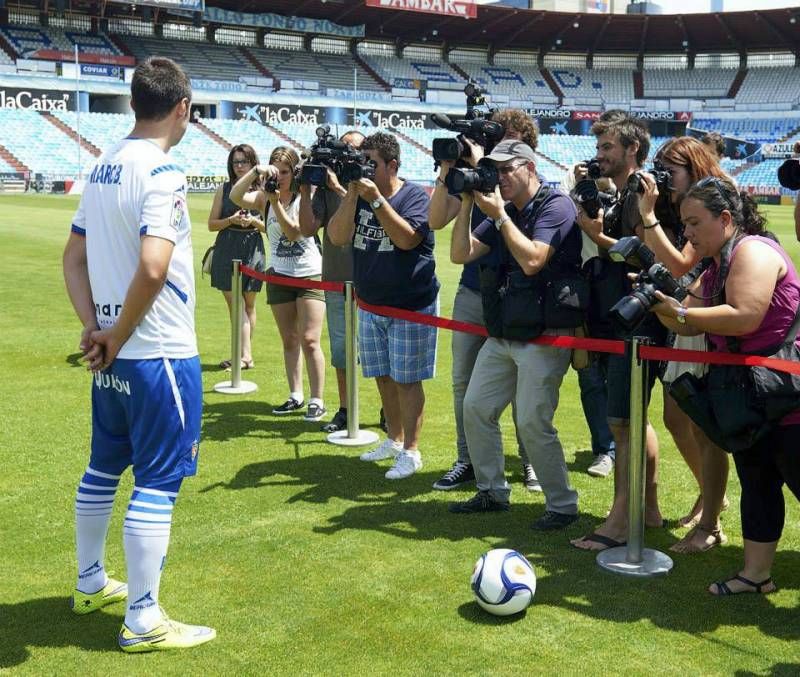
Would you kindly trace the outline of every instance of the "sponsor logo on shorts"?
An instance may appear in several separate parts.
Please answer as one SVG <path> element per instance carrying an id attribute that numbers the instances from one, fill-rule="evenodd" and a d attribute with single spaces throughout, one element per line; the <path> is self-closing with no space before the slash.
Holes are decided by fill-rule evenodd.
<path id="1" fill-rule="evenodd" d="M 99 388 L 108 389 L 112 389 L 130 396 L 131 393 L 131 389 L 129 381 L 118 378 L 116 375 L 99 372 L 94 374 L 95 387 Z"/>

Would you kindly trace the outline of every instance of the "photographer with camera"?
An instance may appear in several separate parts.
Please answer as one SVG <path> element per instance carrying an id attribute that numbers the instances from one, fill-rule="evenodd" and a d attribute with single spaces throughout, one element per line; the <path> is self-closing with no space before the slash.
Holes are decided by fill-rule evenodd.
<path id="1" fill-rule="evenodd" d="M 712 262 L 693 286 L 694 293 L 681 302 L 657 291 L 658 302 L 651 310 L 671 330 L 682 335 L 706 334 L 716 352 L 734 351 L 771 355 L 776 352 L 775 346 L 787 346 L 796 360 L 798 309 L 800 305 L 800 279 L 790 258 L 775 240 L 755 234 L 762 232 L 764 221 L 752 199 L 726 178 L 708 177 L 693 185 L 679 207 L 687 238 L 700 257 L 710 257 Z M 776 589 L 771 579 L 771 568 L 784 523 L 784 484 L 800 500 L 800 409 L 793 409 L 797 391 L 781 411 L 788 411 L 778 422 L 752 421 L 767 434 L 759 438 L 749 430 L 739 448 L 734 448 L 727 436 L 725 444 L 730 447 L 741 484 L 741 518 L 744 541 L 744 567 L 730 579 L 710 584 L 709 592 L 718 596 L 745 593 L 770 593 Z M 746 378 L 747 368 L 737 368 L 738 385 L 721 392 L 721 406 L 730 415 L 747 418 L 755 412 L 748 407 L 746 414 L 738 407 L 737 387 L 747 392 L 753 385 Z M 713 376 L 725 374 L 725 366 L 711 364 L 707 381 L 686 374 L 683 381 L 709 385 Z M 695 419 L 712 436 L 720 432 L 711 418 Z M 674 395 L 685 401 L 677 383 Z"/>
<path id="2" fill-rule="evenodd" d="M 301 174 L 299 218 L 300 232 L 307 238 L 315 237 L 322 227 L 322 280 L 340 282 L 352 280 L 352 247 L 348 244 L 339 248 L 332 243 L 327 229 L 330 219 L 337 210 L 347 192 L 338 179 L 334 170 L 340 165 L 335 160 L 324 166 L 324 181 L 318 186 L 302 179 L 307 172 Z M 331 363 L 336 372 L 339 406 L 331 421 L 322 426 L 322 430 L 329 433 L 347 429 L 347 407 L 345 361 L 345 301 L 343 292 L 325 291 L 326 315 L 331 355 Z M 361 132 L 351 130 L 342 135 L 338 141 L 346 147 L 357 149 L 361 146 L 365 137 Z M 319 153 L 312 147 L 310 157 L 306 164 L 315 166 L 319 160 L 327 160 L 327 154 Z M 322 148 L 332 145 L 324 136 Z M 322 127 L 323 132 L 329 134 L 329 128 Z"/>
<path id="3" fill-rule="evenodd" d="M 608 398 L 607 387 L 608 353 L 591 353 L 587 356 L 585 351 L 574 351 L 573 365 L 577 372 L 582 407 L 590 435 L 593 459 L 587 469 L 589 476 L 605 478 L 613 471 L 616 451 L 614 438 L 609 427 L 607 416 Z M 596 217 L 599 210 L 613 204 L 613 194 L 616 192 L 610 179 L 601 176 L 598 162 L 594 159 L 576 164 L 565 176 L 560 187 L 590 216 Z M 590 284 L 595 267 L 603 265 L 598 247 L 585 232 L 581 232 L 582 245 L 581 252 L 582 269 Z M 584 353 L 584 359 L 574 357 Z"/>
<path id="4" fill-rule="evenodd" d="M 229 197 L 231 189 L 238 179 L 258 164 L 257 154 L 250 145 L 242 144 L 233 147 L 229 153 L 227 164 L 228 180 L 216 190 L 208 220 L 208 227 L 211 232 L 217 232 L 211 266 L 211 286 L 223 292 L 230 318 L 232 305 L 231 282 L 232 260 L 237 259 L 254 270 L 263 270 L 266 255 L 262 235 L 266 227 L 259 213 L 240 209 Z M 252 356 L 252 337 L 256 324 L 256 297 L 262 286 L 262 281 L 248 276 L 242 276 L 242 289 L 243 307 L 241 320 L 230 320 L 241 322 L 241 369 L 249 369 L 254 367 Z M 231 361 L 227 359 L 220 363 L 220 368 L 231 369 Z M 256 189 L 256 179 L 250 189 Z"/>
<path id="5" fill-rule="evenodd" d="M 607 251 L 623 236 L 643 235 L 638 206 L 638 194 L 641 184 L 641 170 L 650 148 L 650 136 L 645 124 L 624 111 L 612 110 L 602 114 L 592 127 L 592 133 L 597 139 L 597 158 L 601 175 L 612 180 L 617 190 L 611 205 L 607 209 L 599 208 L 595 219 L 590 217 L 582 207 L 578 219 L 579 226 L 599 247 L 601 256 L 591 278 L 592 298 L 588 320 L 590 335 L 600 338 L 626 339 L 631 332 L 611 321 L 609 312 L 612 306 L 631 293 L 632 286 L 627 274 L 637 270 L 625 262 L 610 261 Z M 627 533 L 628 509 L 628 470 L 631 366 L 629 356 L 610 355 L 608 361 L 608 421 L 615 439 L 616 461 L 613 504 L 605 522 L 593 532 L 571 543 L 579 549 L 600 550 L 624 544 Z M 662 527 L 663 521 L 657 498 L 657 470 L 658 442 L 654 428 L 648 423 L 646 434 L 647 461 L 645 511 L 645 525 Z M 663 345 L 667 332 L 644 313 L 645 318 L 636 328 L 636 334 L 650 338 L 654 344 Z M 656 378 L 655 369 L 650 369 L 648 386 L 648 399 Z"/>
<path id="6" fill-rule="evenodd" d="M 377 131 L 365 139 L 361 147 L 371 164 L 362 168 L 362 175 L 371 174 L 374 178 L 352 178 L 339 208 L 329 222 L 328 233 L 333 244 L 339 246 L 352 243 L 354 282 L 359 298 L 369 304 L 387 306 L 432 315 L 437 314 L 439 283 L 435 274 L 434 237 L 428 226 L 428 197 L 421 187 L 399 177 L 400 147 L 394 135 Z M 394 480 L 409 477 L 423 466 L 418 446 L 425 400 L 422 381 L 434 377 L 437 331 L 435 327 L 374 314 L 359 308 L 359 354 L 364 377 L 376 379 L 386 419 L 387 439 L 360 457 L 364 462 L 394 458 L 394 465 L 386 472 L 386 478 Z"/>
<path id="7" fill-rule="evenodd" d="M 500 142 L 486 158 L 482 179 L 466 183 L 451 240 L 451 261 L 462 264 L 473 262 L 495 250 L 497 258 L 492 266 L 481 265 L 480 285 L 484 318 L 489 337 L 480 348 L 464 400 L 464 424 L 466 439 L 477 482 L 478 494 L 464 502 L 450 504 L 452 513 L 470 513 L 509 510 L 510 489 L 505 477 L 502 441 L 497 421 L 506 407 L 515 400 L 518 434 L 535 467 L 545 496 L 545 513 L 531 525 L 538 530 L 563 529 L 577 519 L 577 494 L 570 485 L 562 447 L 553 424 L 560 386 L 571 357 L 567 350 L 527 342 L 540 335 L 572 335 L 583 319 L 581 309 L 561 307 L 554 291 L 579 278 L 580 236 L 575 224 L 576 210 L 569 197 L 539 182 L 534 151 L 524 142 L 511 140 Z M 473 201 L 488 217 L 471 232 Z"/>
<path id="8" fill-rule="evenodd" d="M 453 465 L 432 487 L 439 490 L 450 490 L 475 479 L 464 431 L 463 412 L 463 401 L 479 350 L 485 341 L 484 337 L 464 332 L 454 332 L 452 339 L 452 383 L 456 429 L 456 444 L 457 458 Z M 495 257 L 490 253 L 486 258 L 464 264 L 453 306 L 452 316 L 454 320 L 484 325 L 478 272 L 480 264 L 489 265 Z M 461 197 L 450 193 L 446 185 L 448 173 L 457 165 L 457 161 L 441 159 L 439 173 L 431 199 L 429 213 L 429 223 L 432 230 L 442 229 L 457 216 L 461 206 Z M 538 144 L 538 133 L 535 123 L 524 111 L 517 109 L 494 110 L 490 121 L 501 124 L 504 131 L 503 140 L 521 140 L 534 150 Z M 479 141 L 463 136 L 461 140 L 465 147 L 464 165 L 475 168 L 486 152 L 494 146 L 493 141 L 488 149 L 479 145 Z M 518 449 L 522 464 L 523 483 L 529 491 L 541 491 L 541 485 L 518 437 Z M 471 228 L 477 227 L 486 217 L 477 205 L 473 205 Z"/>
<path id="9" fill-rule="evenodd" d="M 663 169 L 669 172 L 670 179 L 665 192 L 650 173 L 641 176 L 644 189 L 639 202 L 639 209 L 644 225 L 644 241 L 675 278 L 691 272 L 700 261 L 700 255 L 687 239 L 680 217 L 680 206 L 690 187 L 705 177 L 728 178 L 706 143 L 685 135 L 669 140 L 659 150 L 657 157 Z M 719 515 L 726 505 L 725 491 L 728 475 L 728 461 L 726 453 L 710 441 L 706 436 L 679 407 L 669 392 L 669 386 L 683 373 L 689 372 L 701 376 L 705 371 L 705 365 L 674 362 L 667 362 L 662 378 L 664 388 L 663 407 L 663 420 L 678 449 L 697 481 L 700 493 L 691 510 L 677 521 L 679 525 L 691 528 L 685 537 L 670 548 L 675 551 L 689 554 L 705 551 L 728 540 L 721 530 Z M 705 335 L 675 336 L 670 345 L 677 349 L 706 350 Z"/>
<path id="10" fill-rule="evenodd" d="M 322 263 L 319 245 L 315 238 L 303 236 L 299 223 L 299 201 L 297 197 L 296 174 L 299 162 L 298 154 L 289 147 L 276 147 L 271 154 L 268 166 L 257 166 L 241 177 L 231 190 L 230 199 L 243 208 L 266 211 L 267 234 L 270 246 L 269 274 L 291 278 L 320 280 Z M 287 401 L 271 409 L 274 415 L 288 415 L 302 408 L 304 404 L 302 371 L 303 355 L 305 357 L 311 394 L 304 419 L 310 422 L 319 421 L 326 413 L 323 400 L 325 367 L 320 341 L 323 317 L 325 312 L 324 297 L 321 291 L 281 285 L 269 282 L 267 286 L 267 300 L 277 324 L 283 345 L 284 363 L 290 392 Z M 260 175 L 264 177 L 263 187 L 251 190 L 253 179 Z"/>

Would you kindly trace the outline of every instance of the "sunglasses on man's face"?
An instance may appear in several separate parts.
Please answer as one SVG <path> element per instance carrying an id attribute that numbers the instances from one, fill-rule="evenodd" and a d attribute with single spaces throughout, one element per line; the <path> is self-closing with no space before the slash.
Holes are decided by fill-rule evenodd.
<path id="1" fill-rule="evenodd" d="M 516 164 L 511 164 L 504 166 L 497 167 L 497 171 L 501 174 L 507 175 L 512 173 L 518 168 L 526 165 L 528 163 L 514 163 Z"/>

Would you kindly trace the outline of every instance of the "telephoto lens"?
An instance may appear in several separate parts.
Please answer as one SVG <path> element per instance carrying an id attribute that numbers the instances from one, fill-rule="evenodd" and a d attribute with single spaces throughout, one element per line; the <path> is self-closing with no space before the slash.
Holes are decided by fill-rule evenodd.
<path id="1" fill-rule="evenodd" d="M 800 160 L 794 158 L 786 160 L 778 169 L 777 174 L 779 182 L 783 187 L 792 190 L 800 190 Z"/>

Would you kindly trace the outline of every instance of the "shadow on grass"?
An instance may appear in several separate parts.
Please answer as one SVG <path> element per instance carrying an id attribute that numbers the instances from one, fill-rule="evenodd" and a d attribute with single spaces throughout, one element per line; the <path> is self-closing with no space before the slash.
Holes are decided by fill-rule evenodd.
<path id="1" fill-rule="evenodd" d="M 562 531 L 537 532 L 530 529 L 530 521 L 545 509 L 542 504 L 515 503 L 510 512 L 469 515 L 457 515 L 447 512 L 445 501 L 435 498 L 427 501 L 386 502 L 356 505 L 329 519 L 328 524 L 312 529 L 317 534 L 335 535 L 344 530 L 369 531 L 416 541 L 479 539 L 489 548 L 511 548 L 522 552 L 535 566 L 540 580 L 534 604 L 552 606 L 608 622 L 629 624 L 648 620 L 657 627 L 697 635 L 713 632 L 722 626 L 755 626 L 767 635 L 787 641 L 800 641 L 799 608 L 775 604 L 772 597 L 748 594 L 725 598 L 714 597 L 705 590 L 712 581 L 730 577 L 742 567 L 743 555 L 742 547 L 728 546 L 693 556 L 672 554 L 676 566 L 668 577 L 640 580 L 618 576 L 601 570 L 595 562 L 596 553 L 581 551 L 570 546 L 568 540 L 579 534 L 597 518 L 583 513 L 577 523 Z M 800 589 L 800 552 L 779 551 L 772 573 L 780 589 Z M 647 545 L 665 551 L 677 539 L 666 529 L 647 529 Z M 760 656 L 760 648 L 729 643 L 725 650 Z M 709 643 L 719 643 L 718 639 L 709 637 Z M 473 620 L 465 611 L 461 616 Z"/>
<path id="2" fill-rule="evenodd" d="M 204 404 L 202 440 L 224 442 L 235 440 L 244 443 L 251 443 L 255 441 L 271 441 L 293 447 L 294 459 L 285 461 L 290 464 L 302 458 L 301 449 L 309 446 L 316 447 L 325 441 L 325 433 L 319 430 L 323 422 L 307 422 L 303 420 L 304 411 L 284 416 L 276 416 L 271 413 L 273 406 L 280 403 L 272 403 L 261 400 L 238 400 Z"/>
<path id="3" fill-rule="evenodd" d="M 77 647 L 89 651 L 118 652 L 115 639 L 122 622 L 122 617 L 101 611 L 82 617 L 77 617 L 70 610 L 68 597 L 49 597 L 10 604 L 0 604 L 0 669 L 13 667 L 23 663 L 31 656 L 28 647 Z"/>
<path id="4" fill-rule="evenodd" d="M 513 624 L 526 618 L 527 614 L 527 610 L 510 616 L 496 616 L 489 613 L 483 609 L 474 601 L 462 604 L 458 609 L 459 615 L 465 620 L 478 625 L 500 626 Z"/>
<path id="5" fill-rule="evenodd" d="M 420 472 L 402 482 L 390 482 L 383 477 L 391 462 L 375 463 L 364 463 L 356 455 L 342 455 L 343 448 L 333 446 L 331 455 L 319 454 L 291 459 L 283 458 L 253 463 L 242 467 L 229 482 L 219 482 L 200 489 L 201 493 L 217 489 L 240 490 L 271 486 L 297 486 L 300 490 L 288 499 L 288 503 L 303 502 L 323 504 L 333 499 L 341 499 L 359 503 L 368 502 L 371 507 L 387 503 L 396 506 L 397 502 L 430 492 L 432 483 L 440 476 L 440 471 Z M 343 451 L 348 454 L 358 454 L 362 450 Z M 275 436 L 283 439 L 283 434 Z"/>
<path id="6" fill-rule="evenodd" d="M 85 364 L 81 361 L 84 353 L 78 352 L 66 356 L 65 361 L 68 364 L 73 367 L 85 367 Z"/>
<path id="7" fill-rule="evenodd" d="M 739 670 L 734 673 L 734 677 L 758 677 L 759 675 L 769 677 L 797 677 L 800 673 L 800 663 L 789 664 L 787 663 L 779 663 L 771 667 L 768 672 L 755 673 L 750 671 Z"/>

